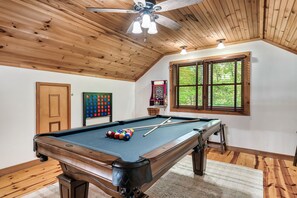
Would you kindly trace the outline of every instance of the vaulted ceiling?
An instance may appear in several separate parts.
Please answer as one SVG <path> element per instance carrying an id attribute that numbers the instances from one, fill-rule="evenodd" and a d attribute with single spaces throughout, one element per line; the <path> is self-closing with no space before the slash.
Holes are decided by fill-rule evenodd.
<path id="1" fill-rule="evenodd" d="M 133 0 L 2 0 L 0 4 L 0 65 L 3 65 L 85 75 L 132 81 L 137 80 L 164 55 L 178 52 L 181 46 L 186 45 L 188 49 L 201 49 L 215 47 L 217 39 L 225 39 L 226 44 L 238 43 L 261 39 L 297 54 L 297 0 L 205 0 L 201 3 L 176 10 L 161 13 L 182 25 L 181 30 L 173 31 L 157 24 L 158 33 L 154 35 L 144 34 L 137 35 L 125 33 L 136 15 L 132 14 L 100 13 L 87 12 L 86 7 L 118 8 L 132 9 L 133 5 Z"/>

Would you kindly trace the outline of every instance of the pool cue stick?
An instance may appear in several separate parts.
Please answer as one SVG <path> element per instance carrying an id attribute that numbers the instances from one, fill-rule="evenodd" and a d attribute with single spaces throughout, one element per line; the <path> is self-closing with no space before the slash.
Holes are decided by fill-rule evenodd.
<path id="1" fill-rule="evenodd" d="M 156 126 L 152 129 L 143 135 L 143 137 L 145 137 L 161 126 L 167 122 L 172 118 L 170 117 L 158 125 Z"/>
<path id="2" fill-rule="evenodd" d="M 200 119 L 198 118 L 196 119 L 183 121 L 179 122 L 176 122 L 166 123 L 161 126 L 174 125 L 187 123 L 200 121 Z M 131 127 L 129 128 L 136 129 L 140 129 L 149 128 L 157 126 L 161 125 L 160 124 L 156 124 L 154 125 L 150 125 L 135 127 Z M 127 129 L 129 129 L 128 127 Z"/>

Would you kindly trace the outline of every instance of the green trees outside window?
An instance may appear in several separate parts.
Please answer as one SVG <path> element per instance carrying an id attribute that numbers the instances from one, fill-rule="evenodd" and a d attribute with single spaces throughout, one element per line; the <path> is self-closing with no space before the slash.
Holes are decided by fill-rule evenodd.
<path id="1" fill-rule="evenodd" d="M 173 104 L 171 109 L 193 109 L 198 111 L 200 110 L 205 112 L 210 111 L 235 112 L 248 115 L 249 113 L 249 87 L 246 86 L 250 84 L 247 79 L 249 79 L 249 60 L 245 54 L 237 57 L 233 57 L 228 59 L 216 59 L 212 60 L 210 59 L 197 61 L 188 63 L 174 64 L 172 66 L 172 86 L 174 93 L 171 94 Z M 248 108 L 244 105 L 247 104 Z"/>

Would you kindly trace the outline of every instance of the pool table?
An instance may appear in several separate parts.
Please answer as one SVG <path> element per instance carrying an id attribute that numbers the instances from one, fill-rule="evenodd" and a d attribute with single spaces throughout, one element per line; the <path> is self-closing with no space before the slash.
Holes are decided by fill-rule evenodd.
<path id="1" fill-rule="evenodd" d="M 202 175 L 205 169 L 206 159 L 205 147 L 206 141 L 210 135 L 221 130 L 221 121 L 217 119 L 192 118 L 171 116 L 171 122 L 161 126 L 145 137 L 143 135 L 151 129 L 150 127 L 136 129 L 140 126 L 158 125 L 170 117 L 158 115 L 96 125 L 51 133 L 39 134 L 34 137 L 34 150 L 41 161 L 46 161 L 49 157 L 59 161 L 64 174 L 58 176 L 60 187 L 60 191 L 61 197 L 87 197 L 89 182 L 100 188 L 106 193 L 113 197 L 146 197 L 145 191 L 176 163 L 186 155 L 192 152 L 193 170 L 195 174 Z M 113 139 L 106 137 L 106 131 L 124 129 L 126 128 L 135 128 L 135 132 L 129 141 Z"/>

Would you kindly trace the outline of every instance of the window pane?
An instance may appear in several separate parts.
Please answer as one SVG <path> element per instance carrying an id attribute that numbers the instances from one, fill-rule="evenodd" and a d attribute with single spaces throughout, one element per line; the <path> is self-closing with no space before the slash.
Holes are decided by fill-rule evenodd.
<path id="1" fill-rule="evenodd" d="M 196 87 L 194 86 L 190 87 L 180 87 L 179 90 L 179 105 L 191 105 L 195 106 L 196 104 L 196 98 L 195 100 L 196 94 Z"/>
<path id="2" fill-rule="evenodd" d="M 213 106 L 216 107 L 234 107 L 234 85 L 229 85 L 225 86 L 213 86 Z"/>
<path id="3" fill-rule="evenodd" d="M 202 86 L 198 86 L 198 107 L 202 107 L 203 105 L 203 94 L 202 96 L 203 92 L 203 87 Z"/>
<path id="4" fill-rule="evenodd" d="M 201 85 L 203 84 L 203 65 L 198 65 L 198 84 Z"/>
<path id="5" fill-rule="evenodd" d="M 234 83 L 234 73 L 235 63 L 233 62 L 225 62 L 223 63 L 217 63 L 213 64 L 213 84 Z"/>
<path id="6" fill-rule="evenodd" d="M 241 61 L 237 61 L 237 83 L 241 83 L 242 79 L 241 81 L 242 77 L 241 79 L 242 71 L 242 67 L 241 63 L 243 63 Z"/>
<path id="7" fill-rule="evenodd" d="M 237 97 L 236 95 L 237 98 L 236 99 L 237 107 L 242 107 L 242 91 L 241 93 L 242 89 L 241 91 L 241 85 L 237 85 Z"/>
<path id="8" fill-rule="evenodd" d="M 182 85 L 195 85 L 196 83 L 196 66 L 187 66 L 185 67 L 179 67 L 179 84 Z"/>

